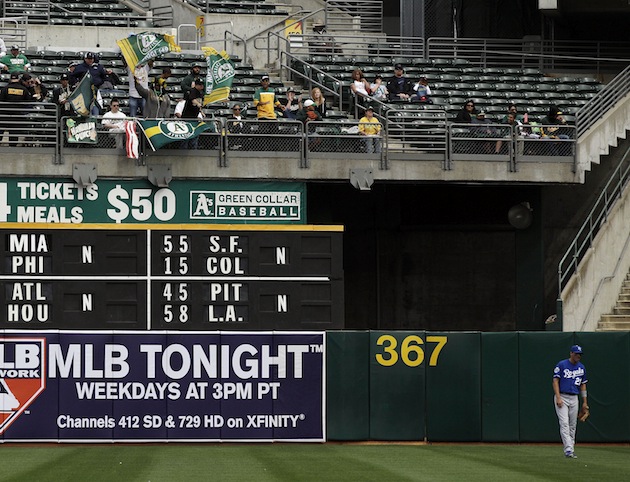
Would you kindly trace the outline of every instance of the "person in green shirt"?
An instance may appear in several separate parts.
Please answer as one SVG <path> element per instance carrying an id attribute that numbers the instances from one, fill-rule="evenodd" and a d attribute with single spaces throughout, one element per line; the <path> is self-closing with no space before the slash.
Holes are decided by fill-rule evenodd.
<path id="1" fill-rule="evenodd" d="M 2 64 L 2 70 L 11 73 L 17 72 L 19 73 L 30 70 L 31 65 L 28 59 L 25 55 L 20 53 L 19 46 L 15 45 L 11 47 L 11 53 L 7 54 L 0 58 L 0 64 Z"/>
<path id="2" fill-rule="evenodd" d="M 275 111 L 275 107 L 279 107 L 284 110 L 279 100 L 276 98 L 275 89 L 269 86 L 270 80 L 268 75 L 263 75 L 261 79 L 261 86 L 254 92 L 254 105 L 257 110 L 257 118 L 260 120 L 277 120 L 277 115 Z"/>

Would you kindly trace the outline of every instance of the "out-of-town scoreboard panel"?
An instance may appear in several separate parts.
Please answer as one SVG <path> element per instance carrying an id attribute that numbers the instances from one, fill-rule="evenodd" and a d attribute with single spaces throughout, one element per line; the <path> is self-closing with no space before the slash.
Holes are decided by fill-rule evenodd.
<path id="1" fill-rule="evenodd" d="M 0 319 L 0 328 L 10 329 L 137 330 L 315 330 L 344 328 L 342 246 L 342 228 L 337 226 L 219 225 L 82 225 L 78 227 L 65 227 L 61 225 L 12 225 L 3 225 L 0 240 L 0 305 L 4 315 Z"/>

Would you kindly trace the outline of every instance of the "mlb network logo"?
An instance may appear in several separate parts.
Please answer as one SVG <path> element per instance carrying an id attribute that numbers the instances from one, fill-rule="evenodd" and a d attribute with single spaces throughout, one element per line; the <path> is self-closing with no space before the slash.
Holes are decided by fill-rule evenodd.
<path id="1" fill-rule="evenodd" d="M 44 338 L 0 337 L 0 435 L 26 410 L 45 389 L 45 351 L 46 347 Z"/>

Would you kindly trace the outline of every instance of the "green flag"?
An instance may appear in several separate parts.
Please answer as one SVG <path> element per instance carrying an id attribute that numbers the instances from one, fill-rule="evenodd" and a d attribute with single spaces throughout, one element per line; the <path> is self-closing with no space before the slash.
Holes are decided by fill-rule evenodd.
<path id="1" fill-rule="evenodd" d="M 91 109 L 96 101 L 96 88 L 93 83 L 91 75 L 88 70 L 74 90 L 67 99 L 70 103 L 76 113 L 81 116 L 86 117 L 90 115 Z"/>
<path id="2" fill-rule="evenodd" d="M 235 72 L 233 64 L 225 50 L 220 52 L 210 47 L 203 47 L 202 49 L 206 57 L 207 65 L 207 69 L 204 98 L 203 104 L 205 105 L 226 100 L 228 99 Z"/>
<path id="3" fill-rule="evenodd" d="M 171 35 L 148 32 L 142 32 L 117 41 L 118 46 L 119 46 L 127 64 L 133 73 L 137 65 L 146 64 L 148 61 L 171 51 L 180 51 L 181 49 L 175 42 L 175 38 Z"/>
<path id="4" fill-rule="evenodd" d="M 154 151 L 169 143 L 191 139 L 197 137 L 203 132 L 209 130 L 214 130 L 214 124 L 196 121 L 191 122 L 175 120 L 137 120 L 151 147 Z"/>

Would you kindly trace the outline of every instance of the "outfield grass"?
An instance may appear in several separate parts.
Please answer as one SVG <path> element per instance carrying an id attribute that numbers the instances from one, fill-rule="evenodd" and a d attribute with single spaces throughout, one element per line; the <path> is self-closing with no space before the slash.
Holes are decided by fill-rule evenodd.
<path id="1" fill-rule="evenodd" d="M 166 445 L 110 445 L 86 446 L 60 445 L 40 446 L 0 445 L 0 481 L 70 481 L 107 482 L 148 481 L 154 482 L 198 480 L 203 481 L 424 481 L 604 481 L 609 482 L 630 480 L 630 446 L 577 446 L 578 459 L 564 459 L 560 445 L 412 445 L 302 444 Z"/>

